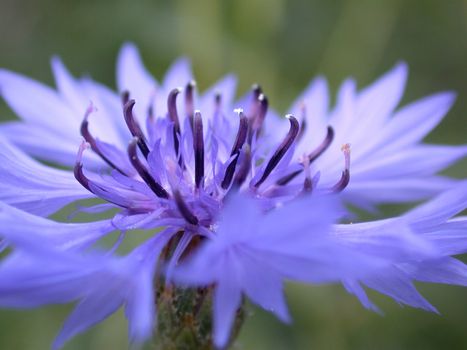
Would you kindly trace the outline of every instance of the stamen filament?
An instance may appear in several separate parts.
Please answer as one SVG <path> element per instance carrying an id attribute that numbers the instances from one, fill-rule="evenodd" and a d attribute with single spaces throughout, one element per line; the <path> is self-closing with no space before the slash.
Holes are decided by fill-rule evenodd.
<path id="1" fill-rule="evenodd" d="M 135 104 L 135 100 L 129 100 L 124 106 L 124 118 L 129 130 L 133 137 L 137 138 L 139 147 L 145 158 L 147 159 L 150 152 L 146 139 L 139 124 L 135 118 L 133 112 L 133 108 Z"/>
<path id="2" fill-rule="evenodd" d="M 204 177 L 204 145 L 203 128 L 203 124 L 201 114 L 198 110 L 194 112 L 193 137 L 193 144 L 195 160 L 195 180 L 196 188 L 199 188 Z"/>
<path id="3" fill-rule="evenodd" d="M 334 137 L 334 131 L 332 127 L 328 126 L 327 130 L 327 134 L 325 138 L 321 144 L 312 152 L 308 156 L 308 161 L 310 165 L 313 162 L 323 154 L 328 148 L 332 142 Z M 283 186 L 286 185 L 291 181 L 303 171 L 303 169 L 299 169 L 279 179 L 275 184 Z"/>
<path id="4" fill-rule="evenodd" d="M 180 147 L 179 142 L 179 137 L 181 134 L 180 124 L 177 110 L 176 101 L 178 94 L 182 91 L 177 88 L 172 90 L 169 94 L 167 102 L 168 111 L 168 115 L 171 120 L 174 124 L 174 129 L 173 133 L 174 145 L 175 152 L 177 157 L 179 156 L 179 149 Z"/>
<path id="5" fill-rule="evenodd" d="M 233 178 L 237 162 L 240 154 L 240 150 L 243 146 L 246 140 L 248 129 L 248 121 L 246 117 L 241 109 L 235 111 L 239 114 L 239 126 L 237 134 L 236 139 L 232 148 L 230 156 L 236 156 L 228 166 L 225 173 L 224 178 L 221 184 L 222 189 L 227 189 L 230 185 Z"/>
<path id="6" fill-rule="evenodd" d="M 176 204 L 178 209 L 180 213 L 185 219 L 187 222 L 193 225 L 198 225 L 199 221 L 199 220 L 191 211 L 183 199 L 179 191 L 174 189 L 173 193 Z"/>
<path id="7" fill-rule="evenodd" d="M 340 192 L 344 190 L 346 188 L 350 181 L 350 144 L 344 144 L 341 148 L 344 154 L 345 164 L 345 168 L 342 172 L 341 178 L 340 179 L 331 189 L 332 192 Z"/>
<path id="8" fill-rule="evenodd" d="M 288 117 L 290 124 L 290 128 L 288 133 L 271 158 L 267 164 L 262 176 L 261 177 L 253 187 L 258 187 L 264 182 L 281 160 L 293 143 L 298 133 L 299 128 L 299 124 L 296 118 L 291 115 L 286 116 Z"/>
<path id="9" fill-rule="evenodd" d="M 128 175 L 124 171 L 117 166 L 107 157 L 102 153 L 97 144 L 96 139 L 92 135 L 89 130 L 89 124 L 88 120 L 89 116 L 94 110 L 93 106 L 91 104 L 86 111 L 84 118 L 81 124 L 80 131 L 81 134 L 92 150 L 106 162 L 109 166 L 113 168 L 119 172 L 123 175 Z"/>
<path id="10" fill-rule="evenodd" d="M 196 85 L 197 84 L 193 81 L 192 81 L 187 84 L 187 85 L 185 89 L 185 110 L 186 114 L 190 121 L 190 124 L 193 129 L 194 126 L 194 119 L 193 121 L 194 115 L 194 89 Z"/>
<path id="11" fill-rule="evenodd" d="M 144 181 L 149 187 L 158 197 L 168 199 L 169 195 L 167 191 L 154 179 L 146 168 L 141 162 L 138 157 L 137 152 L 136 146 L 140 142 L 136 136 L 130 143 L 128 147 L 128 153 L 130 161 L 133 166 L 138 173 Z"/>

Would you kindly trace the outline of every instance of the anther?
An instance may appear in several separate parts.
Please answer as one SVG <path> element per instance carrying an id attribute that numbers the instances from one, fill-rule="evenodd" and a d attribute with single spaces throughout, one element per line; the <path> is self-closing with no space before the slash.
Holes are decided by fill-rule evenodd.
<path id="1" fill-rule="evenodd" d="M 93 105 L 91 104 L 86 111 L 82 122 L 80 128 L 80 132 L 83 137 L 93 151 L 98 155 L 110 166 L 122 174 L 126 176 L 125 172 L 118 167 L 107 157 L 103 154 L 97 145 L 97 141 L 92 135 L 89 130 L 89 124 L 88 119 L 91 113 L 95 111 Z"/>
<path id="2" fill-rule="evenodd" d="M 239 109 L 235 111 L 239 114 L 239 126 L 235 142 L 234 143 L 230 155 L 235 157 L 228 166 L 225 173 L 224 178 L 221 184 L 222 189 L 227 189 L 230 185 L 233 177 L 238 159 L 240 154 L 240 150 L 243 146 L 245 142 L 247 136 L 248 128 L 248 121 L 242 110 Z"/>
<path id="3" fill-rule="evenodd" d="M 139 141 L 137 137 L 134 137 L 130 143 L 128 147 L 128 153 L 130 161 L 133 166 L 138 173 L 144 181 L 150 188 L 158 197 L 167 199 L 169 196 L 168 192 L 157 182 L 154 179 L 146 168 L 141 162 L 138 157 L 136 145 L 139 145 Z"/>
<path id="4" fill-rule="evenodd" d="M 240 167 L 235 176 L 234 180 L 235 186 L 241 186 L 248 176 L 251 166 L 251 151 L 250 147 L 247 143 L 243 148 L 243 160 L 240 165 Z"/>
<path id="5" fill-rule="evenodd" d="M 135 100 L 129 100 L 124 106 L 124 115 L 125 121 L 129 130 L 133 137 L 137 138 L 138 142 L 138 146 L 143 154 L 146 159 L 150 152 L 149 148 L 148 148 L 146 139 L 143 133 L 139 124 L 135 118 L 133 112 L 133 108 L 135 104 Z"/>
<path id="6" fill-rule="evenodd" d="M 130 94 L 129 91 L 124 91 L 121 95 L 122 106 L 124 106 L 128 103 L 130 98 Z"/>
<path id="7" fill-rule="evenodd" d="M 174 126 L 175 132 L 180 133 L 180 125 L 177 108 L 176 104 L 176 100 L 178 95 L 181 91 L 181 89 L 177 88 L 175 89 L 174 89 L 169 93 L 167 102 L 168 112 L 169 117 L 174 124 Z"/>
<path id="8" fill-rule="evenodd" d="M 303 188 L 303 192 L 311 192 L 313 188 L 313 182 L 311 178 L 310 165 L 310 163 L 307 157 L 304 157 L 303 166 L 304 166 L 305 178 Z"/>
<path id="9" fill-rule="evenodd" d="M 245 115 L 244 114 L 242 109 L 238 109 L 234 111 L 237 112 L 239 117 L 239 126 L 235 141 L 232 148 L 231 152 L 231 156 L 239 152 L 244 143 L 246 139 L 248 128 L 248 121 Z"/>
<path id="10" fill-rule="evenodd" d="M 204 177 L 204 147 L 203 126 L 202 117 L 200 111 L 194 111 L 193 132 L 193 145 L 195 160 L 195 180 L 196 188 L 199 188 Z"/>
<path id="11" fill-rule="evenodd" d="M 327 134 L 325 138 L 319 146 L 312 152 L 308 156 L 308 161 L 310 164 L 323 154 L 328 148 L 332 142 L 334 137 L 334 131 L 332 127 L 328 126 L 327 130 Z M 303 169 L 299 169 L 279 179 L 275 184 L 283 186 L 287 184 L 291 181 L 303 171 Z"/>
<path id="12" fill-rule="evenodd" d="M 179 153 L 179 138 L 178 138 L 181 133 L 180 124 L 178 116 L 177 108 L 176 103 L 177 96 L 181 91 L 181 89 L 177 88 L 172 90 L 169 94 L 167 101 L 168 115 L 174 125 L 174 144 L 175 152 L 178 157 Z"/>
<path id="13" fill-rule="evenodd" d="M 343 172 L 342 170 L 342 174 L 340 179 L 331 189 L 332 192 L 340 192 L 344 190 L 347 186 L 349 184 L 350 178 L 350 144 L 344 144 L 341 148 L 342 151 L 344 155 L 345 163 L 345 168 Z"/>
<path id="14" fill-rule="evenodd" d="M 252 97 L 250 107 L 248 111 L 248 116 L 251 120 L 255 119 L 258 112 L 259 106 L 259 97 L 262 93 L 262 89 L 259 84 L 254 84 L 251 89 L 252 89 Z"/>
<path id="15" fill-rule="evenodd" d="M 174 189 L 173 193 L 176 204 L 178 209 L 180 213 L 184 218 L 187 222 L 193 225 L 198 225 L 199 221 L 199 220 L 191 211 L 183 199 L 179 191 Z"/>
<path id="16" fill-rule="evenodd" d="M 258 187 L 264 182 L 281 160 L 288 150 L 292 145 L 298 133 L 299 129 L 299 124 L 296 118 L 291 115 L 286 115 L 290 123 L 290 128 L 288 133 L 282 142 L 276 150 L 271 158 L 267 164 L 262 176 L 256 183 L 253 187 Z"/>
<path id="17" fill-rule="evenodd" d="M 84 150 L 91 146 L 85 141 L 83 141 L 80 146 L 79 148 L 77 157 L 76 162 L 74 168 L 74 176 L 77 181 L 85 188 L 89 191 L 92 192 L 89 185 L 89 179 L 85 176 L 83 172 L 83 168 L 82 159 Z"/>
<path id="18" fill-rule="evenodd" d="M 308 155 L 309 162 L 311 163 L 314 161 L 324 153 L 328 148 L 332 142 L 335 134 L 333 129 L 331 126 L 327 126 L 327 133 L 325 138 L 321 144 L 312 152 Z"/>
<path id="19" fill-rule="evenodd" d="M 262 89 L 260 85 L 256 83 L 254 85 L 253 83 L 251 90 L 252 88 L 253 97 L 253 101 L 257 101 L 260 95 L 261 93 L 262 95 Z"/>
<path id="20" fill-rule="evenodd" d="M 185 110 L 186 114 L 190 121 L 190 124 L 193 128 L 194 122 L 193 120 L 194 116 L 194 90 L 196 86 L 196 85 L 195 81 L 190 81 L 187 85 L 185 89 L 185 95 L 184 93 L 185 101 Z"/>

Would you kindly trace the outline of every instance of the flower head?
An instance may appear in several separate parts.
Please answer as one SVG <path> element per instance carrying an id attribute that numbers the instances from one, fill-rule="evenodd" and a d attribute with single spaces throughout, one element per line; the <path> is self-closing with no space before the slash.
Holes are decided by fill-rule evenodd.
<path id="1" fill-rule="evenodd" d="M 74 79 L 57 57 L 51 61 L 58 92 L 12 72 L 0 70 L 0 87 L 3 98 L 23 120 L 0 125 L 0 193 L 1 249 L 10 246 L 14 250 L 0 265 L 0 305 L 11 307 L 32 307 L 54 302 L 80 301 L 54 344 L 59 348 L 67 339 L 97 323 L 123 305 L 130 323 L 130 336 L 136 341 L 147 339 L 154 324 L 155 304 L 169 313 L 176 295 L 187 296 L 173 285 L 199 289 L 201 304 L 187 311 L 196 320 L 206 295 L 213 293 L 213 343 L 220 348 L 226 346 L 244 296 L 288 322 L 289 317 L 282 290 L 283 281 L 292 280 L 313 283 L 340 282 L 366 306 L 376 310 L 363 291 L 362 284 L 392 296 L 396 301 L 434 311 L 433 307 L 418 294 L 410 282 L 417 279 L 458 283 L 462 266 L 449 255 L 466 251 L 464 245 L 453 253 L 433 233 L 443 229 L 454 236 L 465 228 L 464 219 L 450 221 L 442 206 L 465 208 L 465 185 L 399 218 L 365 223 L 335 225 L 347 212 L 339 200 L 371 210 L 379 203 L 418 200 L 451 187 L 457 182 L 435 174 L 467 153 L 467 146 L 433 146 L 421 144 L 421 139 L 441 120 L 454 99 L 451 93 L 435 95 L 397 111 L 408 69 L 402 63 L 359 94 L 352 79 L 342 84 L 335 109 L 329 110 L 325 79 L 317 78 L 291 108 L 285 119 L 277 117 L 261 87 L 257 85 L 241 100 L 234 102 L 235 77 L 227 76 L 202 95 L 198 93 L 187 59 L 177 60 L 160 84 L 146 70 L 134 45 L 123 46 L 117 64 L 118 95 L 91 79 Z M 86 198 L 99 198 L 103 203 L 79 209 L 93 214 L 114 209 L 111 218 L 89 223 L 62 223 L 45 218 L 71 203 Z M 127 234 L 136 229 L 150 230 L 154 236 L 123 257 L 117 251 Z M 99 247 L 99 239 L 116 230 L 122 232 L 114 246 L 106 251 Z M 40 161 L 54 162 L 66 168 L 58 170 Z M 154 301 L 154 288 L 163 296 Z M 170 298 L 169 308 L 164 307 L 164 298 Z M 438 261 L 442 263 L 437 271 L 433 267 Z M 212 343 L 210 335 L 202 341 Z"/>

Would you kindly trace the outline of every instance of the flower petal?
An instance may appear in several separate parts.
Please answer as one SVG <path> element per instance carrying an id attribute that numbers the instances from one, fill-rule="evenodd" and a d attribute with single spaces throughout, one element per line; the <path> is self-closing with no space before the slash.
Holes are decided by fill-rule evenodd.
<path id="1" fill-rule="evenodd" d="M 41 164 L 24 154 L 6 141 L 0 140 L 0 148 L 3 150 L 0 154 L 0 200 L 19 208 L 32 213 L 45 216 L 50 215 L 70 203 L 80 199 L 95 197 L 82 187 L 75 179 L 72 172 L 52 168 Z"/>

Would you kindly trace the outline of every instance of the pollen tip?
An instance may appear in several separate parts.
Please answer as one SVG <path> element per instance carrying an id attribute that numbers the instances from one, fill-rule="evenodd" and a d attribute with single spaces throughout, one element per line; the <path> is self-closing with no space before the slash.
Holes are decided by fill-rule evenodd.
<path id="1" fill-rule="evenodd" d="M 124 105 L 124 109 L 127 110 L 132 109 L 136 102 L 134 99 L 129 99 Z"/>
<path id="2" fill-rule="evenodd" d="M 291 114 L 286 114 L 285 118 L 290 120 L 291 119 L 293 118 L 294 120 L 294 116 Z"/>
<path id="3" fill-rule="evenodd" d="M 237 108 L 233 110 L 235 111 L 234 112 L 240 115 L 241 114 L 245 111 L 241 108 Z"/>
<path id="4" fill-rule="evenodd" d="M 195 80 L 191 80 L 187 85 L 189 87 L 193 88 L 197 86 L 197 84 Z"/>
<path id="5" fill-rule="evenodd" d="M 121 93 L 121 100 L 123 105 L 124 105 L 129 101 L 130 97 L 130 92 L 127 90 L 126 90 Z"/>
<path id="6" fill-rule="evenodd" d="M 84 151 L 90 148 L 90 144 L 83 139 L 79 147 L 77 156 L 76 160 L 76 164 L 79 165 L 83 164 L 82 163 L 82 159 Z"/>
<path id="7" fill-rule="evenodd" d="M 351 149 L 351 145 L 350 143 L 346 143 L 341 146 L 341 151 L 345 153 L 350 153 Z"/>

